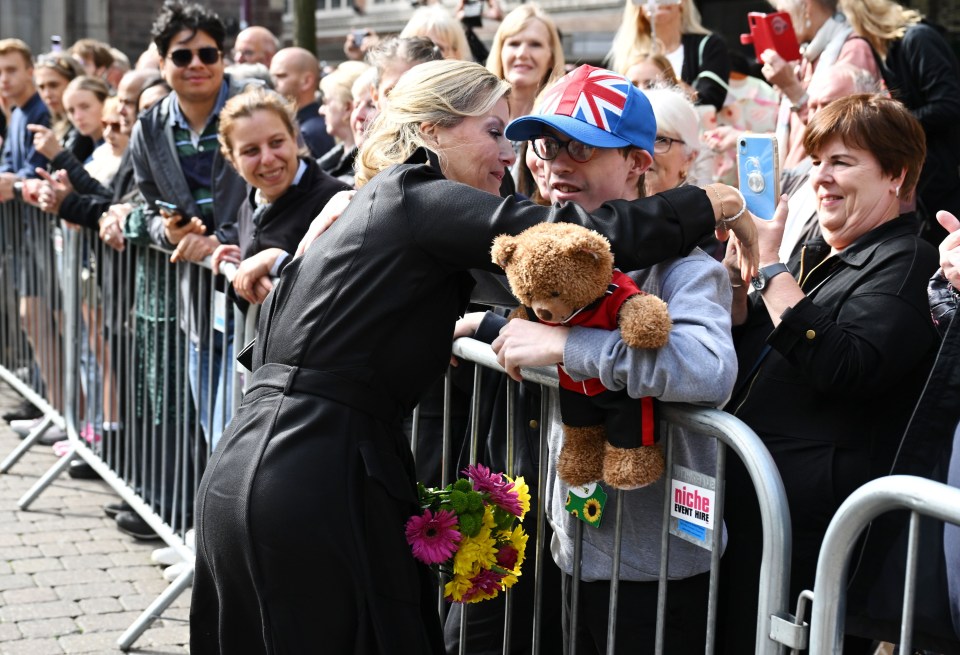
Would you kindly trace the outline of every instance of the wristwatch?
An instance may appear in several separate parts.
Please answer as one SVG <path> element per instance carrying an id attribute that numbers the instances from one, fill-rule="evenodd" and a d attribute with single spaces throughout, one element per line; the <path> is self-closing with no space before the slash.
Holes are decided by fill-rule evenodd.
<path id="1" fill-rule="evenodd" d="M 789 273 L 788 267 L 782 261 L 759 268 L 758 275 L 752 278 L 751 283 L 755 290 L 759 292 L 763 291 L 766 287 L 770 279 L 782 273 Z"/>
<path id="2" fill-rule="evenodd" d="M 15 199 L 22 200 L 23 181 L 19 179 L 13 183 L 12 187 L 12 191 Z"/>

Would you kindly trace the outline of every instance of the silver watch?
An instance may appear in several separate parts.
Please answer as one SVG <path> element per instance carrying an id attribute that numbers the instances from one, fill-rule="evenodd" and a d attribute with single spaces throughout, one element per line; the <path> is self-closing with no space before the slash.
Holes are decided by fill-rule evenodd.
<path id="1" fill-rule="evenodd" d="M 757 276 L 752 278 L 751 283 L 755 290 L 759 292 L 765 289 L 770 279 L 782 273 L 789 273 L 788 267 L 783 262 L 778 262 L 763 267 L 759 269 Z"/>

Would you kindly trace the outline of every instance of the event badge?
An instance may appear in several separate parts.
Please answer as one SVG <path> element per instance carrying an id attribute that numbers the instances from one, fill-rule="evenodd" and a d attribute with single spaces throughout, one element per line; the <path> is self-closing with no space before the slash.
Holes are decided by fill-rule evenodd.
<path id="1" fill-rule="evenodd" d="M 712 550 L 713 531 L 716 527 L 715 506 L 715 496 L 716 482 L 714 478 L 685 467 L 677 465 L 673 469 L 673 474 L 670 487 L 670 516 L 669 529 L 671 534 L 708 550 Z"/>
<path id="2" fill-rule="evenodd" d="M 605 491 L 595 482 L 569 488 L 565 505 L 565 509 L 588 525 L 599 528 L 601 521 L 604 507 L 608 497 Z"/>

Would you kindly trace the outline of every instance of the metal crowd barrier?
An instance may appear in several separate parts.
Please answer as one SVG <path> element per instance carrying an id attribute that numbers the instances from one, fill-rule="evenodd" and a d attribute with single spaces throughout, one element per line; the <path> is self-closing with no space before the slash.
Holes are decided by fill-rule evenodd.
<path id="1" fill-rule="evenodd" d="M 0 376 L 45 410 L 47 426 L 61 421 L 68 434 L 63 456 L 19 501 L 23 510 L 77 458 L 89 464 L 187 563 L 194 560 L 186 535 L 192 524 L 193 497 L 209 453 L 238 403 L 244 380 L 232 355 L 252 338 L 255 312 L 244 318 L 222 294 L 223 280 L 203 264 L 169 263 L 169 253 L 153 246 L 129 241 L 122 253 L 104 246 L 92 230 L 62 227 L 35 209 L 12 203 L 0 204 L 4 320 L 0 321 Z M 783 646 L 770 638 L 775 621 L 789 616 L 790 521 L 784 491 L 775 465 L 756 435 L 736 418 L 717 410 L 676 405 L 664 407 L 668 472 L 672 463 L 670 432 L 676 426 L 717 441 L 717 469 L 713 472 L 716 515 L 722 519 L 726 451 L 730 448 L 744 462 L 760 497 L 764 536 L 756 653 L 780 653 Z M 60 381 L 45 386 L 23 337 L 24 327 L 9 310 L 21 297 L 11 279 L 22 268 L 24 243 L 37 238 L 51 253 L 51 265 L 28 268 L 48 292 L 48 307 L 61 338 L 38 339 L 38 354 L 62 362 Z M 477 462 L 480 366 L 501 371 L 488 345 L 464 338 L 454 343 L 454 355 L 475 363 L 468 461 Z M 543 529 L 537 529 L 537 545 L 531 544 L 522 584 L 535 584 L 531 644 L 533 653 L 541 652 L 542 571 L 548 552 Z M 192 582 L 193 567 L 189 566 L 118 639 L 119 648 L 127 649 Z M 558 413 L 549 401 L 549 390 L 557 385 L 555 369 L 524 370 L 525 381 L 542 385 L 539 452 L 546 454 L 546 432 Z M 713 529 L 706 653 L 712 653 L 716 617 L 717 573 L 723 531 Z M 451 375 L 447 376 L 444 395 L 442 481 L 453 479 L 450 408 Z M 512 475 L 516 436 L 513 431 L 517 385 L 507 380 L 506 473 Z M 538 527 L 545 525 L 547 456 L 541 456 L 537 480 L 527 481 L 538 500 L 534 519 Z M 661 580 L 666 580 L 669 548 L 670 496 L 665 493 Z M 510 592 L 504 596 L 504 652 L 508 652 L 514 623 Z M 657 654 L 663 652 L 662 630 L 667 588 L 660 584 Z M 612 586 L 609 652 L 614 652 L 613 630 L 617 616 L 617 585 Z M 411 428 L 412 446 L 417 453 L 422 417 L 417 410 Z M 466 653 L 468 620 L 460 622 L 460 651 Z M 37 440 L 37 433 L 18 447 L 17 458 Z M 45 231 L 25 235 L 25 226 L 43 225 Z M 191 374 L 191 358 L 204 372 Z M 439 612 L 444 615 L 447 605 L 438 599 Z M 575 622 L 577 609 L 576 590 L 572 610 Z"/>
<path id="2" fill-rule="evenodd" d="M 170 252 L 150 245 L 128 241 L 122 253 L 103 245 L 95 231 L 61 224 L 33 207 L 11 202 L 0 204 L 0 233 L 3 319 L 0 323 L 0 377 L 45 411 L 44 421 L 4 460 L 2 472 L 9 470 L 51 424 L 65 428 L 67 439 L 57 446 L 62 457 L 18 500 L 24 510 L 76 459 L 87 463 L 187 563 L 194 558 L 186 538 L 193 525 L 194 495 L 210 452 L 231 415 L 243 381 L 234 364 L 232 343 L 244 344 L 246 321 L 222 292 L 223 277 L 213 275 L 208 263 L 169 263 Z M 190 566 L 144 612 L 117 642 L 127 649 L 176 597 L 190 586 L 193 572 Z M 17 321 L 16 306 L 26 307 L 24 288 L 40 297 L 44 320 L 38 323 L 57 336 L 26 339 L 30 324 Z M 49 383 L 44 370 L 55 368 L 58 377 Z"/>
<path id="3" fill-rule="evenodd" d="M 917 594 L 916 581 L 920 515 L 928 516 L 960 526 L 960 490 L 935 481 L 913 476 L 898 475 L 884 477 L 870 481 L 852 493 L 841 505 L 828 526 L 818 559 L 813 596 L 814 600 L 810 626 L 810 655 L 841 654 L 843 647 L 847 580 L 852 554 L 860 536 L 869 523 L 883 513 L 896 510 L 906 510 L 910 512 L 901 631 L 898 647 L 900 653 L 912 653 L 914 602 Z"/>
<path id="4" fill-rule="evenodd" d="M 62 251 L 62 239 L 58 222 L 39 210 L 21 203 L 6 202 L 0 205 L 0 327 L 0 378 L 42 411 L 43 415 L 19 446 L 6 456 L 0 464 L 0 473 L 6 472 L 51 428 L 59 430 L 64 429 L 63 406 L 63 294 L 56 266 Z"/>
<path id="5" fill-rule="evenodd" d="M 666 425 L 666 475 L 673 470 L 673 449 L 670 436 L 671 428 L 680 427 L 706 439 L 714 438 L 718 441 L 716 469 L 713 473 L 715 488 L 715 511 L 719 526 L 723 515 L 724 483 L 727 449 L 732 450 L 742 461 L 750 476 L 758 495 L 763 526 L 763 542 L 757 623 L 757 655 L 781 653 L 785 647 L 773 638 L 778 620 L 789 622 L 789 592 L 791 537 L 789 510 L 782 481 L 771 456 L 755 433 L 738 419 L 722 411 L 682 404 L 664 404 L 661 416 Z M 663 502 L 663 529 L 661 533 L 661 563 L 658 605 L 656 654 L 664 653 L 663 633 L 670 540 L 671 494 L 665 492 Z M 721 550 L 722 530 L 712 530 L 710 582 L 705 653 L 713 654 L 717 611 L 717 580 Z M 539 653 L 541 589 L 541 557 L 549 557 L 542 529 L 537 529 L 537 544 L 528 544 L 528 559 L 534 559 L 535 604 L 532 653 Z M 459 339 L 454 343 L 453 354 L 461 359 L 503 372 L 489 346 L 471 339 Z M 546 405 L 541 411 L 539 490 L 546 485 L 547 450 L 546 437 L 550 420 L 560 420 L 556 409 Z M 557 387 L 556 369 L 523 369 L 524 380 L 542 385 L 544 391 Z M 616 653 L 614 638 L 616 621 L 630 618 L 617 616 L 617 585 L 611 585 L 607 653 Z M 507 418 L 507 444 L 508 470 L 514 449 L 513 416 Z M 512 619 L 508 603 L 504 615 L 504 653 L 509 652 L 508 647 Z M 477 451 L 476 415 L 475 411 L 469 446 L 470 461 L 476 461 Z M 546 499 L 539 493 L 535 516 L 538 527 L 544 524 Z M 571 624 L 576 625 L 578 568 L 575 564 Z M 472 406 L 476 411 L 480 386 L 478 366 L 474 376 Z M 467 620 L 461 620 L 460 653 L 466 653 Z M 615 571 L 619 569 L 619 546 L 613 555 Z M 624 506 L 619 500 L 631 492 L 618 491 L 618 510 Z M 616 539 L 620 539 L 620 516 L 615 527 Z M 508 394 L 507 412 L 516 411 Z M 513 394 L 517 386 L 508 383 L 506 393 Z M 541 398 L 548 398 L 550 393 L 542 393 Z M 581 553 L 578 543 L 574 553 Z M 582 539 L 582 530 L 578 530 L 578 538 Z"/>

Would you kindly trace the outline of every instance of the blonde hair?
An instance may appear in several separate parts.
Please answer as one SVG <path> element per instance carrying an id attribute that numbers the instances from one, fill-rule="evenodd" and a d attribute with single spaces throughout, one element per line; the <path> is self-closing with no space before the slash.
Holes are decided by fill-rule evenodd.
<path id="1" fill-rule="evenodd" d="M 659 80 L 668 85 L 680 85 L 680 80 L 667 56 L 660 53 L 646 53 L 641 53 L 632 61 L 623 74 L 633 81 L 627 73 L 632 68 L 637 65 L 648 62 L 654 65 L 661 73 Z"/>
<path id="2" fill-rule="evenodd" d="M 27 69 L 33 68 L 33 59 L 32 52 L 27 44 L 23 40 L 16 38 L 7 38 L 0 40 L 0 55 L 7 55 L 13 53 L 19 53 L 23 59 Z"/>
<path id="3" fill-rule="evenodd" d="M 358 61 L 344 61 L 333 72 L 320 79 L 319 88 L 323 93 L 325 102 L 329 99 L 333 99 L 348 107 L 352 105 L 352 87 L 357 78 L 369 68 L 368 64 Z"/>
<path id="4" fill-rule="evenodd" d="M 232 149 L 233 145 L 232 136 L 238 119 L 252 117 L 257 111 L 265 111 L 274 113 L 281 121 L 292 139 L 296 141 L 299 133 L 299 129 L 296 119 L 296 106 L 294 101 L 288 99 L 273 91 L 257 86 L 249 89 L 231 98 L 226 102 L 219 115 L 218 138 L 223 156 L 233 164 Z M 301 148 L 301 155 L 305 149 Z"/>
<path id="5" fill-rule="evenodd" d="M 94 94 L 102 105 L 110 95 L 110 90 L 106 82 L 99 78 L 85 75 L 81 75 L 70 81 L 65 88 L 63 94 L 65 96 L 72 91 L 83 90 L 88 91 Z"/>
<path id="6" fill-rule="evenodd" d="M 651 36 L 651 25 L 643 11 L 643 7 L 630 0 L 625 0 L 624 12 L 620 27 L 614 37 L 610 51 L 605 59 L 610 69 L 623 75 L 641 54 L 658 51 L 657 44 L 653 43 Z M 711 34 L 702 24 L 700 14 L 692 0 L 681 0 L 681 34 Z"/>
<path id="7" fill-rule="evenodd" d="M 855 33 L 867 40 L 880 57 L 885 59 L 889 44 L 894 41 L 902 38 L 909 27 L 921 21 L 923 17 L 919 12 L 906 8 L 891 0 L 840 0 L 839 6 L 849 21 Z"/>
<path id="8" fill-rule="evenodd" d="M 454 127 L 467 117 L 483 115 L 510 92 L 510 85 L 478 64 L 456 60 L 442 60 L 418 65 L 403 75 L 391 92 L 389 109 L 378 114 L 371 126 L 357 159 L 356 186 L 361 187 L 375 175 L 390 166 L 405 161 L 417 149 L 427 145 L 421 130 L 422 124 L 428 123 L 443 127 Z"/>
<path id="9" fill-rule="evenodd" d="M 435 32 L 447 41 L 451 49 L 449 58 L 468 61 L 472 59 L 465 32 L 460 22 L 454 18 L 446 8 L 441 5 L 430 5 L 417 8 L 399 35 L 401 39 L 415 36 L 429 38 L 429 32 Z"/>
<path id="10" fill-rule="evenodd" d="M 495 34 L 492 42 L 486 64 L 487 69 L 499 78 L 504 79 L 506 73 L 503 69 L 502 54 L 504 42 L 511 37 L 522 31 L 533 21 L 538 21 L 546 27 L 550 37 L 549 47 L 552 54 L 552 62 L 539 86 L 541 90 L 564 75 L 565 60 L 559 31 L 554 21 L 544 10 L 534 3 L 527 3 L 519 6 L 510 12 L 504 17 Z"/>

